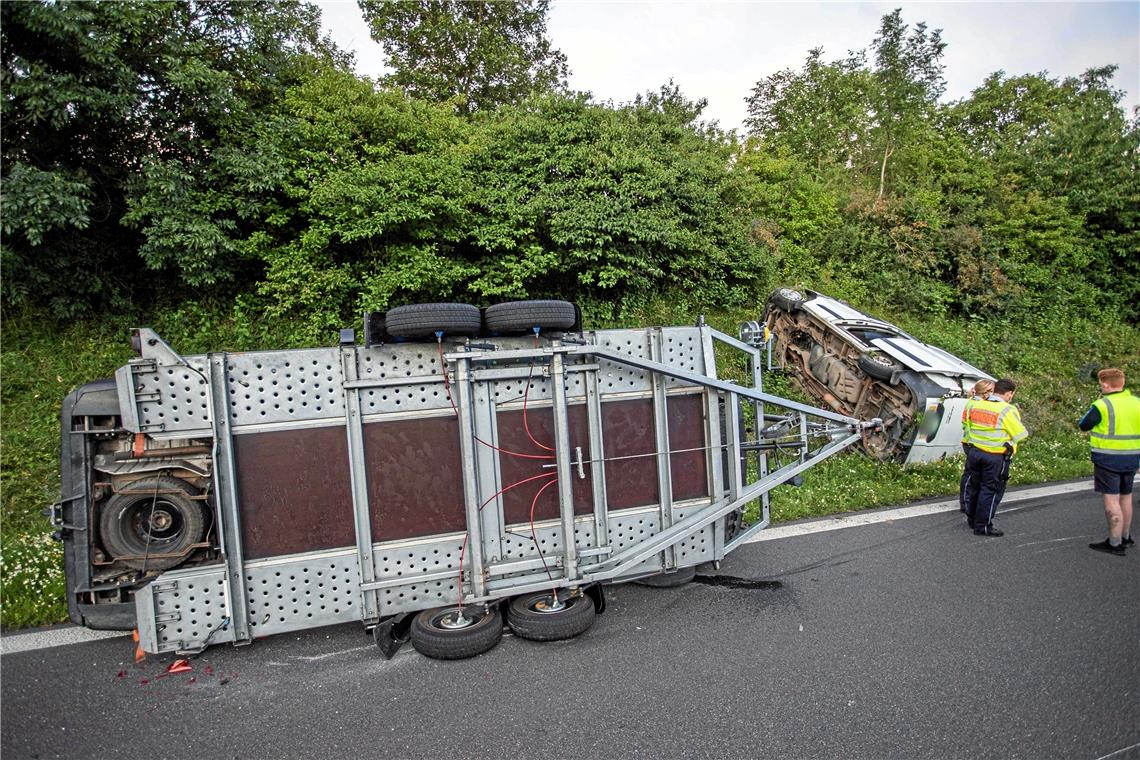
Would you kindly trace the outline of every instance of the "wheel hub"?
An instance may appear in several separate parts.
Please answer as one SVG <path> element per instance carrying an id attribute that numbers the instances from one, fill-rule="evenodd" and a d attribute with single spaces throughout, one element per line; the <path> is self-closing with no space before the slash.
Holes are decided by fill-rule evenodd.
<path id="1" fill-rule="evenodd" d="M 448 630 L 455 630 L 469 627 L 474 624 L 475 618 L 465 616 L 461 611 L 455 610 L 439 617 L 436 622 L 439 627 Z"/>
<path id="2" fill-rule="evenodd" d="M 560 612 L 566 609 L 568 605 L 565 601 L 560 600 L 556 595 L 547 595 L 536 598 L 530 605 L 530 609 L 535 612 L 545 614 L 550 614 Z"/>
<path id="3" fill-rule="evenodd" d="M 170 513 L 163 511 L 158 511 L 150 518 L 150 527 L 152 531 L 163 531 L 169 528 L 173 522 L 173 518 Z"/>

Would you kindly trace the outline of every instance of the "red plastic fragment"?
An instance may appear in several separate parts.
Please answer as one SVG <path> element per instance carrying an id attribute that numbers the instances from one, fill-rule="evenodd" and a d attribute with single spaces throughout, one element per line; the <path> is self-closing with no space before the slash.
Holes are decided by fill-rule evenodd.
<path id="1" fill-rule="evenodd" d="M 125 677 L 126 673 L 126 670 L 120 670 L 117 674 L 116 678 L 121 678 Z"/>
<path id="2" fill-rule="evenodd" d="M 192 667 L 187 659 L 177 659 L 167 668 L 167 672 L 172 674 L 192 671 Z"/>

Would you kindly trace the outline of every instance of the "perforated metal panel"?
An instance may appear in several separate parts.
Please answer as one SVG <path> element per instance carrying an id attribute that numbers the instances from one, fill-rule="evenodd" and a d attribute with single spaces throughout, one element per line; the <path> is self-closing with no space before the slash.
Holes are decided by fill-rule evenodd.
<path id="1" fill-rule="evenodd" d="M 344 398 L 343 377 L 339 353 L 334 348 L 227 355 L 227 383 L 230 400 L 230 418 L 234 427 L 272 423 L 325 420 L 344 416 Z"/>
<path id="2" fill-rule="evenodd" d="M 258 636 L 362 619 L 358 607 L 360 600 L 360 577 L 354 550 L 291 559 L 287 561 L 273 560 L 246 564 L 246 578 L 250 626 L 253 634 Z"/>
<path id="3" fill-rule="evenodd" d="M 378 581 L 408 579 L 407 583 L 399 586 L 379 589 L 380 615 L 388 615 L 458 602 L 459 560 L 463 542 L 462 536 L 440 540 L 379 544 L 375 545 L 373 553 Z M 420 581 L 419 576 L 442 572 L 454 573 L 453 577 Z"/>
<path id="4" fill-rule="evenodd" d="M 142 431 L 157 435 L 191 431 L 208 430 L 210 426 L 209 413 L 208 384 L 206 380 L 206 364 L 203 357 L 190 357 L 186 362 L 191 366 L 155 364 L 148 372 L 143 364 L 135 367 L 132 376 L 135 397 L 138 401 L 138 417 Z"/>
<path id="5" fill-rule="evenodd" d="M 232 629 L 221 630 L 226 621 L 224 570 L 218 567 L 168 572 L 138 593 L 149 594 L 153 610 L 154 629 L 150 630 L 140 615 L 142 643 L 146 651 L 161 652 L 194 648 L 207 641 L 218 643 L 232 640 Z M 146 641 L 148 632 L 155 636 L 155 642 Z"/>

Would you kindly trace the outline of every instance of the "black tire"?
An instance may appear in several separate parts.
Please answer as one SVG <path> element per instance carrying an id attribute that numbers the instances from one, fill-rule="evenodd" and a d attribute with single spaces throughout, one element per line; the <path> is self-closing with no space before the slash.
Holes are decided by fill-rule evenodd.
<path id="1" fill-rule="evenodd" d="M 105 548 L 111 556 L 134 568 L 159 570 L 171 568 L 185 561 L 189 547 L 203 540 L 205 524 L 202 502 L 191 499 L 196 490 L 184 481 L 170 477 L 151 477 L 132 482 L 110 498 L 102 510 L 100 521 L 100 533 Z"/>
<path id="2" fill-rule="evenodd" d="M 473 336 L 479 334 L 482 324 L 479 309 L 469 304 L 447 303 L 436 303 L 432 304 L 415 304 L 393 308 L 385 314 L 385 328 L 388 335 L 398 338 L 413 339 L 434 338 L 437 332 L 441 332 L 446 336 Z"/>
<path id="3" fill-rule="evenodd" d="M 794 313 L 800 310 L 804 299 L 803 295 L 795 289 L 783 287 L 778 289 L 772 293 L 768 300 L 769 304 L 774 305 L 783 310 L 789 313 Z"/>
<path id="4" fill-rule="evenodd" d="M 562 331 L 574 329 L 578 321 L 577 308 L 571 303 L 560 300 L 528 300 L 502 303 L 487 307 L 484 312 L 484 323 L 488 332 L 503 334 L 523 332 L 532 332 L 536 327 L 543 331 Z"/>
<path id="5" fill-rule="evenodd" d="M 436 659 L 449 660 L 464 659 L 477 656 L 492 649 L 501 639 L 503 625 L 502 618 L 497 608 L 484 609 L 467 605 L 463 610 L 463 616 L 472 622 L 463 627 L 447 627 L 455 624 L 459 608 L 453 605 L 421 611 L 413 620 L 410 629 L 410 637 L 413 647 L 423 655 Z"/>
<path id="6" fill-rule="evenodd" d="M 877 380 L 892 381 L 897 371 L 901 368 L 891 359 L 882 353 L 867 353 L 860 356 L 858 362 L 859 368 L 867 375 Z"/>
<path id="7" fill-rule="evenodd" d="M 521 638 L 536 641 L 555 641 L 573 638 L 583 633 L 591 627 L 595 618 L 595 605 L 592 598 L 584 594 L 561 599 L 562 609 L 550 610 L 553 600 L 550 590 L 516 597 L 510 601 L 507 617 L 508 623 L 513 632 Z"/>
<path id="8" fill-rule="evenodd" d="M 656 588 L 672 588 L 684 585 L 692 581 L 696 575 L 695 567 L 690 566 L 678 569 L 674 571 L 664 572 L 638 579 L 634 582 L 640 585 Z"/>

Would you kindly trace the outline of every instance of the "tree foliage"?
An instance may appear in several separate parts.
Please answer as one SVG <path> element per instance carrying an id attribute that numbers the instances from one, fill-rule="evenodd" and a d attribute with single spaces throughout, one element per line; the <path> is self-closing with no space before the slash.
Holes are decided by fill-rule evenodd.
<path id="1" fill-rule="evenodd" d="M 321 340 L 362 311 L 418 301 L 460 299 L 481 303 L 528 297 L 568 297 L 614 316 L 663 295 L 698 308 L 758 301 L 776 281 L 817 287 L 870 306 L 1028 321 L 1099 309 L 1135 319 L 1140 301 L 1140 124 L 1122 113 L 1110 65 L 1067 79 L 995 73 L 962 102 L 942 104 L 941 34 L 888 13 L 868 49 L 829 63 L 816 48 L 801 67 L 762 78 L 748 97 L 750 137 L 743 142 L 700 121 L 704 101 L 688 99 L 672 84 L 616 106 L 564 91 L 565 60 L 545 39 L 546 3 L 363 3 L 376 34 L 389 45 L 397 73 L 385 84 L 355 77 L 345 56 L 318 35 L 317 11 L 303 3 L 205 3 L 165 0 L 148 3 L 0 3 L 3 23 L 3 296 L 5 305 L 48 304 L 58 312 L 127 303 L 161 290 L 173 302 L 232 299 L 239 320 L 286 319 L 305 341 Z"/>
<path id="2" fill-rule="evenodd" d="M 867 303 L 882 299 L 911 310 L 1033 318 L 1045 312 L 1102 308 L 1136 316 L 1140 222 L 1137 120 L 1128 121 L 1119 106 L 1122 93 L 1109 86 L 1114 67 L 1099 68 L 1060 82 L 1043 74 L 1009 77 L 995 72 L 966 100 L 946 106 L 938 102 L 944 88 L 941 59 L 945 46 L 938 31 L 929 32 L 924 24 L 908 27 L 897 10 L 884 17 L 868 54 L 858 52 L 838 61 L 825 63 L 819 50 L 810 51 L 802 71 L 784 71 L 759 81 L 748 102 L 752 135 L 741 166 L 761 176 L 774 155 L 791 168 L 778 185 L 786 198 L 803 192 L 805 171 L 835 194 L 843 221 L 791 269 L 780 266 L 793 278 L 849 294 Z M 778 209 L 769 220 L 777 250 L 796 252 L 798 243 L 788 232 L 806 217 L 803 209 Z"/>
<path id="3" fill-rule="evenodd" d="M 29 299 L 48 300 L 65 313 L 84 303 L 133 292 L 156 278 L 139 270 L 178 267 L 189 284 L 216 282 L 228 272 L 227 261 L 237 253 L 231 239 L 243 213 L 220 198 L 211 206 L 189 210 L 171 200 L 210 181 L 224 189 L 235 176 L 257 177 L 257 165 L 224 169 L 227 155 L 239 165 L 244 157 L 233 155 L 233 143 L 286 88 L 308 74 L 320 60 L 348 64 L 320 35 L 316 7 L 295 1 L 213 3 L 179 0 L 133 3 L 39 2 L 35 1 L 0 4 L 3 70 L 4 298 L 13 304 Z"/>
<path id="4" fill-rule="evenodd" d="M 455 102 L 462 114 L 518 102 L 532 94 L 565 88 L 568 71 L 565 56 L 552 46 L 545 32 L 550 0 L 522 0 L 518 2 L 467 2 L 463 0 L 358 0 L 374 39 L 382 45 L 394 71 L 385 81 L 420 99 Z"/>

